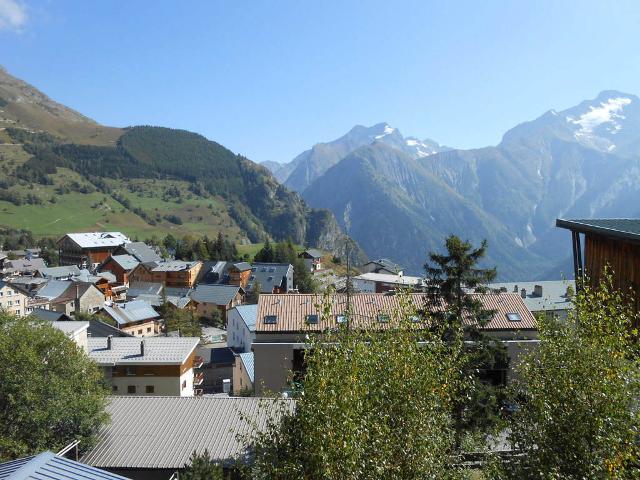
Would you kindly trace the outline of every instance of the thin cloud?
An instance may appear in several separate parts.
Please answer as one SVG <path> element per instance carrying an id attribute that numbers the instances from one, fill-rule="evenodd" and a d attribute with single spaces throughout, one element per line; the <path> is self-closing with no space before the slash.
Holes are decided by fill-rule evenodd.
<path id="1" fill-rule="evenodd" d="M 24 4 L 19 0 L 0 0 L 0 30 L 10 30 L 19 31 L 26 25 L 28 18 L 27 10 Z"/>

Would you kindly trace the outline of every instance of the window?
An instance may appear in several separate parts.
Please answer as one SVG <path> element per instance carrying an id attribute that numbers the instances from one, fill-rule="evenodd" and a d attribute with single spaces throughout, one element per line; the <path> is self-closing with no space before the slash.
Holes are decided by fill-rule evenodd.
<path id="1" fill-rule="evenodd" d="M 318 315 L 316 314 L 309 314 L 311 315 L 306 315 L 306 323 L 309 324 L 318 324 Z"/>
<path id="2" fill-rule="evenodd" d="M 118 390 L 118 386 L 116 385 L 112 385 L 112 390 L 113 392 L 117 392 Z"/>
<path id="3" fill-rule="evenodd" d="M 522 319 L 519 313 L 513 312 L 506 314 L 507 319 L 511 322 L 520 322 L 523 320 Z"/>
<path id="4" fill-rule="evenodd" d="M 385 314 L 378 314 L 377 317 L 377 321 L 380 323 L 388 323 L 389 321 L 389 315 Z"/>
<path id="5" fill-rule="evenodd" d="M 344 314 L 339 314 L 337 315 L 336 316 L 336 321 L 339 325 L 340 324 L 346 323 L 347 319 L 346 315 Z"/>
<path id="6" fill-rule="evenodd" d="M 8 290 L 7 292 L 7 296 L 11 296 L 13 295 L 13 291 L 12 290 Z"/>
<path id="7" fill-rule="evenodd" d="M 13 302 L 11 301 L 7 301 L 7 305 L 10 306 L 12 306 Z"/>
<path id="8" fill-rule="evenodd" d="M 187 384 L 186 380 L 183 380 L 182 385 L 182 389 L 185 389 L 187 385 Z"/>
<path id="9" fill-rule="evenodd" d="M 134 366 L 129 366 L 125 367 L 125 374 L 130 376 L 132 375 L 136 375 L 136 367 Z"/>
<path id="10" fill-rule="evenodd" d="M 145 388 L 145 393 L 149 394 L 150 393 L 154 393 L 155 390 L 154 385 L 147 385 Z"/>
<path id="11" fill-rule="evenodd" d="M 14 301 L 15 305 L 20 305 L 20 300 L 19 299 Z"/>
<path id="12" fill-rule="evenodd" d="M 276 324 L 277 322 L 277 316 L 275 315 L 266 315 L 264 318 L 264 324 Z"/>
<path id="13" fill-rule="evenodd" d="M 273 281 L 273 276 L 269 276 L 267 280 L 269 282 Z"/>
<path id="14" fill-rule="evenodd" d="M 151 331 L 151 327 L 147 327 L 147 333 L 150 333 Z"/>
<path id="15" fill-rule="evenodd" d="M 275 272 L 275 267 L 270 267 L 268 271 L 271 273 Z"/>
<path id="16" fill-rule="evenodd" d="M 130 394 L 135 394 L 136 392 L 136 386 L 134 385 L 131 385 L 127 386 L 127 393 Z"/>

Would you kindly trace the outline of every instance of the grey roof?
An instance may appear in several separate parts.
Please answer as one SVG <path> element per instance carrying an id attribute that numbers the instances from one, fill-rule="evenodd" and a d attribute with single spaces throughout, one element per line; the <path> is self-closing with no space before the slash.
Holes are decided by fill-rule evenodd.
<path id="1" fill-rule="evenodd" d="M 159 261 L 162 259 L 154 249 L 143 242 L 131 242 L 124 245 L 119 249 L 136 258 L 140 262 L 144 263 L 148 262 Z"/>
<path id="2" fill-rule="evenodd" d="M 71 318 L 64 313 L 60 312 L 38 308 L 33 308 L 32 314 L 43 320 L 52 322 L 67 321 Z"/>
<path id="3" fill-rule="evenodd" d="M 163 287 L 162 283 L 146 282 L 130 282 L 129 288 L 127 292 L 127 296 L 133 298 L 143 294 L 150 295 L 161 295 Z"/>
<path id="4" fill-rule="evenodd" d="M 239 356 L 242 362 L 250 380 L 254 384 L 254 352 L 244 352 L 239 354 Z"/>
<path id="5" fill-rule="evenodd" d="M 47 451 L 35 456 L 27 457 L 0 464 L 0 480 L 25 480 L 29 479 L 38 480 L 67 480 L 72 479 L 95 480 L 128 480 L 127 477 L 120 476 L 112 473 L 58 456 L 51 452 Z"/>
<path id="6" fill-rule="evenodd" d="M 157 262 L 156 266 L 151 268 L 151 271 L 156 272 L 162 272 L 160 271 L 170 272 L 188 270 L 192 268 L 201 262 L 197 260 L 195 261 L 170 260 L 168 261 Z"/>
<path id="7" fill-rule="evenodd" d="M 235 360 L 235 356 L 233 350 L 228 347 L 220 347 L 216 348 L 210 348 L 210 364 L 233 364 Z"/>
<path id="8" fill-rule="evenodd" d="M 283 287 L 285 282 L 285 278 L 288 274 L 290 270 L 293 271 L 293 266 L 289 264 L 269 263 L 253 263 L 247 289 L 250 290 L 255 282 L 258 281 L 261 287 L 261 293 L 272 293 L 274 287 Z M 290 284 L 288 288 L 292 287 Z"/>
<path id="9" fill-rule="evenodd" d="M 488 284 L 488 287 L 492 289 L 503 289 L 509 292 L 521 294 L 521 290 L 525 289 L 525 296 L 523 300 L 528 309 L 532 312 L 563 310 L 573 309 L 572 299 L 566 296 L 568 287 L 571 286 L 574 292 L 576 291 L 575 280 L 557 280 L 555 281 L 519 282 L 509 282 Z M 541 296 L 534 294 L 534 290 L 537 285 L 543 290 Z"/>
<path id="10" fill-rule="evenodd" d="M 158 314 L 150 304 L 143 300 L 135 300 L 110 306 L 105 305 L 104 311 L 120 325 L 127 325 L 127 324 L 141 321 L 160 318 L 160 314 Z"/>
<path id="11" fill-rule="evenodd" d="M 573 220 L 561 219 L 556 219 L 556 226 L 583 233 L 591 233 L 600 234 L 605 236 L 619 238 L 623 239 L 640 241 L 640 219 L 577 219 Z"/>
<path id="12" fill-rule="evenodd" d="M 322 257 L 322 253 L 320 250 L 311 248 L 309 249 L 304 250 L 306 251 L 301 252 L 299 256 L 307 256 L 307 255 L 313 258 L 320 258 Z"/>
<path id="13" fill-rule="evenodd" d="M 294 401 L 245 397 L 192 397 L 112 396 L 106 409 L 112 420 L 98 433 L 96 446 L 81 458 L 83 462 L 97 467 L 108 468 L 173 469 L 183 468 L 188 463 L 192 452 L 203 453 L 206 448 L 213 459 L 219 462 L 229 462 L 245 453 L 242 441 L 237 438 L 252 431 L 254 422 L 258 429 L 264 429 L 269 417 L 277 419 L 278 403 L 283 402 L 292 411 L 295 406 Z M 242 416 L 248 417 L 252 421 L 244 420 Z"/>
<path id="14" fill-rule="evenodd" d="M 53 300 L 61 296 L 73 285 L 73 281 L 63 280 L 49 280 L 46 285 L 40 288 L 36 293 L 36 297 L 44 298 L 49 300 Z"/>
<path id="15" fill-rule="evenodd" d="M 46 264 L 42 258 L 34 258 L 29 260 L 25 259 L 7 260 L 5 261 L 4 266 L 6 270 L 18 272 L 34 272 L 40 269 L 46 268 Z"/>
<path id="16" fill-rule="evenodd" d="M 89 322 L 85 321 L 51 321 L 52 326 L 60 330 L 67 335 L 73 335 L 84 330 L 87 330 L 89 326 Z"/>
<path id="17" fill-rule="evenodd" d="M 237 262 L 239 263 L 234 263 L 233 266 L 234 267 L 240 271 L 246 271 L 251 269 L 252 268 L 251 264 L 250 264 L 246 262 Z"/>
<path id="18" fill-rule="evenodd" d="M 393 272 L 398 273 L 403 270 L 401 266 L 390 260 L 385 258 L 380 259 L 368 262 L 364 265 L 368 265 L 372 263 L 376 264 L 388 270 Z"/>
<path id="19" fill-rule="evenodd" d="M 241 288 L 236 285 L 222 285 L 218 284 L 214 285 L 205 285 L 198 285 L 195 290 L 191 294 L 191 298 L 195 301 L 201 303 L 208 303 L 223 306 L 229 305 L 237 295 Z"/>
<path id="20" fill-rule="evenodd" d="M 103 279 L 105 279 L 110 283 L 115 283 L 117 279 L 114 274 L 108 271 L 101 272 L 96 274 L 92 274 L 86 269 L 82 269 L 79 274 L 74 277 L 74 279 L 82 282 L 94 284 Z"/>
<path id="21" fill-rule="evenodd" d="M 80 274 L 80 269 L 75 265 L 70 266 L 65 266 L 51 267 L 38 269 L 38 274 L 46 278 L 50 278 L 57 279 L 75 276 Z"/>
<path id="22" fill-rule="evenodd" d="M 89 327 L 87 333 L 92 337 L 105 337 L 109 336 L 120 337 L 133 337 L 133 336 L 115 327 L 103 322 L 99 320 L 89 320 Z"/>
<path id="23" fill-rule="evenodd" d="M 116 247 L 130 241 L 125 235 L 120 232 L 88 232 L 86 233 L 70 233 L 65 236 L 69 238 L 82 248 L 87 248 Z"/>
<path id="24" fill-rule="evenodd" d="M 88 337 L 89 356 L 99 364 L 104 365 L 170 364 L 183 364 L 199 343 L 199 338 L 195 337 L 145 337 L 144 339 L 132 337 L 115 337 L 111 339 L 111 349 L 107 349 L 107 338 L 99 337 Z M 144 355 L 141 355 L 141 345 L 144 341 Z"/>
<path id="25" fill-rule="evenodd" d="M 122 255 L 112 255 L 111 258 L 114 261 L 124 269 L 124 270 L 129 271 L 133 270 L 140 262 L 135 256 L 128 254 L 124 254 Z"/>
<path id="26" fill-rule="evenodd" d="M 255 332 L 257 314 L 258 308 L 258 304 L 253 304 L 251 305 L 241 305 L 234 307 L 247 327 L 250 332 Z"/>

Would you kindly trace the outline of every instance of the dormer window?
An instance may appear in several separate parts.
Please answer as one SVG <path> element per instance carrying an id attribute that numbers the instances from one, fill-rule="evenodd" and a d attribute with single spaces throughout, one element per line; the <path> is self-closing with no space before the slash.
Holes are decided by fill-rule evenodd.
<path id="1" fill-rule="evenodd" d="M 306 317 L 305 319 L 307 324 L 318 324 L 318 321 L 319 319 L 317 314 L 309 314 L 311 315 L 306 315 Z"/>
<path id="2" fill-rule="evenodd" d="M 276 324 L 277 322 L 277 316 L 275 315 L 266 315 L 263 320 L 264 324 Z"/>
<path id="3" fill-rule="evenodd" d="M 336 316 L 336 321 L 339 325 L 340 324 L 346 323 L 347 319 L 346 315 L 344 314 L 339 314 L 337 315 Z"/>
<path id="4" fill-rule="evenodd" d="M 519 313 L 513 312 L 511 312 L 506 314 L 508 321 L 513 322 L 521 322 L 522 320 L 522 318 Z"/>

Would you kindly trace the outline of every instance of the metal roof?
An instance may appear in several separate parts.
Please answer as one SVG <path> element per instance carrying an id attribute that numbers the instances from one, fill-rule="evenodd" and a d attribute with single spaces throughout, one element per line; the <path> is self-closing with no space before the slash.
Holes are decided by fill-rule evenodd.
<path id="1" fill-rule="evenodd" d="M 143 242 L 132 242 L 124 244 L 121 249 L 134 257 L 140 262 L 147 262 L 160 261 L 161 257 L 154 249 Z"/>
<path id="2" fill-rule="evenodd" d="M 146 282 L 130 282 L 129 288 L 127 292 L 127 296 L 130 297 L 135 298 L 136 296 L 145 294 L 148 295 L 159 295 L 162 293 L 163 287 L 162 283 Z"/>
<path id="3" fill-rule="evenodd" d="M 307 324 L 306 319 L 307 315 L 320 315 L 319 307 L 323 300 L 322 295 L 312 294 L 264 294 L 259 296 L 256 333 L 322 331 L 328 328 L 334 328 L 337 324 L 337 315 L 342 315 L 347 307 L 345 294 L 336 294 L 332 296 L 331 309 L 331 316 L 324 319 L 320 318 L 318 324 Z M 483 329 L 487 330 L 529 330 L 537 328 L 536 319 L 525 305 L 521 296 L 509 292 L 499 294 L 471 294 L 483 303 L 484 308 L 496 311 L 495 315 Z M 400 295 L 368 293 L 359 293 L 350 296 L 353 325 L 364 328 L 370 328 L 374 325 L 378 328 L 388 328 L 389 323 L 377 323 L 377 316 L 381 314 L 393 317 L 401 308 Z M 416 311 L 428 311 L 441 310 L 445 305 L 433 306 L 427 293 L 407 294 Z M 517 322 L 508 321 L 506 313 L 518 313 L 522 320 Z M 264 323 L 265 316 L 276 316 L 276 323 Z"/>
<path id="4" fill-rule="evenodd" d="M 364 280 L 376 282 L 389 283 L 401 285 L 420 285 L 425 281 L 421 277 L 398 275 L 379 273 L 370 272 L 359 275 L 353 278 L 354 279 Z"/>
<path id="5" fill-rule="evenodd" d="M 59 280 L 49 280 L 46 284 L 37 291 L 35 295 L 36 297 L 45 298 L 49 300 L 55 299 L 63 295 L 73 284 L 73 282 L 66 280 L 67 281 Z"/>
<path id="6" fill-rule="evenodd" d="M 299 256 L 305 256 L 307 255 L 314 259 L 323 257 L 322 256 L 322 252 L 320 250 L 311 248 L 304 251 L 299 254 Z"/>
<path id="7" fill-rule="evenodd" d="M 33 308 L 32 314 L 43 320 L 48 321 L 54 322 L 61 321 L 66 321 L 71 318 L 64 313 L 40 308 Z"/>
<path id="8" fill-rule="evenodd" d="M 65 266 L 51 267 L 38 269 L 38 273 L 43 277 L 56 279 L 80 275 L 80 269 L 75 265 L 70 266 Z"/>
<path id="9" fill-rule="evenodd" d="M 282 287 L 286 281 L 285 279 L 288 275 L 293 273 L 293 267 L 291 264 L 271 263 L 252 263 L 251 274 L 247 286 L 247 290 L 251 290 L 253 285 L 257 280 L 260 284 L 261 288 L 261 293 L 272 293 L 275 286 L 276 287 Z M 287 285 L 287 288 L 292 288 L 292 285 Z"/>
<path id="10" fill-rule="evenodd" d="M 592 233 L 599 234 L 604 236 L 630 240 L 640 241 L 640 219 L 576 219 L 572 220 L 566 219 L 556 219 L 556 227 L 563 228 L 582 233 Z"/>
<path id="11" fill-rule="evenodd" d="M 54 327 L 60 330 L 68 336 L 71 336 L 88 329 L 89 325 L 89 321 L 52 321 L 51 324 Z"/>
<path id="12" fill-rule="evenodd" d="M 487 286 L 492 289 L 504 289 L 508 292 L 516 293 L 520 295 L 523 288 L 526 296 L 523 300 L 528 309 L 533 312 L 545 311 L 564 310 L 573 309 L 572 299 L 567 296 L 567 289 L 570 285 L 575 293 L 575 280 L 556 280 L 554 281 L 522 282 L 514 282 L 492 283 Z M 538 295 L 534 292 L 536 287 L 541 287 L 542 295 Z"/>
<path id="13" fill-rule="evenodd" d="M 239 356 L 243 364 L 248 376 L 252 383 L 254 383 L 254 352 L 244 352 L 239 354 Z"/>
<path id="14" fill-rule="evenodd" d="M 200 339 L 196 337 L 145 337 L 144 339 L 132 337 L 112 337 L 111 342 L 111 348 L 107 350 L 107 338 L 101 337 L 88 337 L 88 355 L 99 364 L 104 365 L 170 364 L 175 365 L 180 365 L 184 363 L 198 345 Z M 141 342 L 144 342 L 144 355 L 141 355 Z"/>
<path id="15" fill-rule="evenodd" d="M 69 238 L 81 248 L 85 249 L 86 248 L 115 247 L 122 245 L 126 243 L 130 242 L 129 238 L 120 232 L 88 232 L 84 233 L 69 233 L 64 236 Z"/>
<path id="16" fill-rule="evenodd" d="M 90 320 L 89 323 L 88 334 L 92 337 L 101 337 L 114 336 L 121 337 L 133 337 L 133 336 L 119 329 L 101 321 L 97 320 Z"/>
<path id="17" fill-rule="evenodd" d="M 96 446 L 81 458 L 83 462 L 100 468 L 178 469 L 189 463 L 190 456 L 194 451 L 201 454 L 206 448 L 216 462 L 228 462 L 244 454 L 244 445 L 238 437 L 251 432 L 253 421 L 260 429 L 264 428 L 269 417 L 276 418 L 278 410 L 274 402 L 283 403 L 292 410 L 296 404 L 291 400 L 280 400 L 245 397 L 196 397 L 112 396 L 106 409 L 112 420 L 98 433 Z M 243 415 L 254 421 L 242 420 Z"/>
<path id="18" fill-rule="evenodd" d="M 232 264 L 234 265 L 232 266 L 240 271 L 246 271 L 251 269 L 253 267 L 247 262 L 240 262 Z"/>
<path id="19" fill-rule="evenodd" d="M 189 270 L 202 262 L 198 261 L 199 260 L 189 262 L 180 260 L 171 260 L 167 261 L 157 262 L 158 264 L 149 271 L 156 272 L 162 272 L 160 271 L 169 272 Z"/>
<path id="20" fill-rule="evenodd" d="M 256 321 L 258 309 L 258 304 L 253 304 L 251 305 L 241 305 L 234 307 L 245 324 L 250 332 L 255 332 L 256 325 Z"/>
<path id="21" fill-rule="evenodd" d="M 104 311 L 120 325 L 125 325 L 131 323 L 160 318 L 160 314 L 156 312 L 154 308 L 150 304 L 143 300 L 135 300 L 110 306 L 104 305 Z"/>
<path id="22" fill-rule="evenodd" d="M 29 479 L 38 480 L 66 480 L 73 479 L 96 480 L 128 480 L 128 478 L 58 456 L 51 452 L 44 452 L 38 455 L 19 459 L 0 464 L 0 480 L 25 480 Z"/>
<path id="23" fill-rule="evenodd" d="M 241 289 L 238 285 L 220 285 L 216 284 L 212 285 L 205 285 L 198 285 L 194 291 L 190 295 L 193 300 L 199 303 L 208 303 L 223 306 L 229 305 L 239 293 Z"/>
<path id="24" fill-rule="evenodd" d="M 25 272 L 36 271 L 40 269 L 46 268 L 46 264 L 42 258 L 34 258 L 29 260 L 23 259 L 5 260 L 4 265 L 5 270 L 10 271 Z"/>
<path id="25" fill-rule="evenodd" d="M 385 258 L 381 258 L 381 259 L 376 260 L 365 263 L 364 265 L 375 264 L 380 266 L 390 271 L 393 271 L 397 273 L 403 270 L 403 268 L 394 262 L 390 260 Z"/>
<path id="26" fill-rule="evenodd" d="M 128 254 L 122 255 L 112 255 L 111 258 L 114 261 L 122 268 L 127 271 L 133 270 L 140 262 L 135 256 Z"/>

